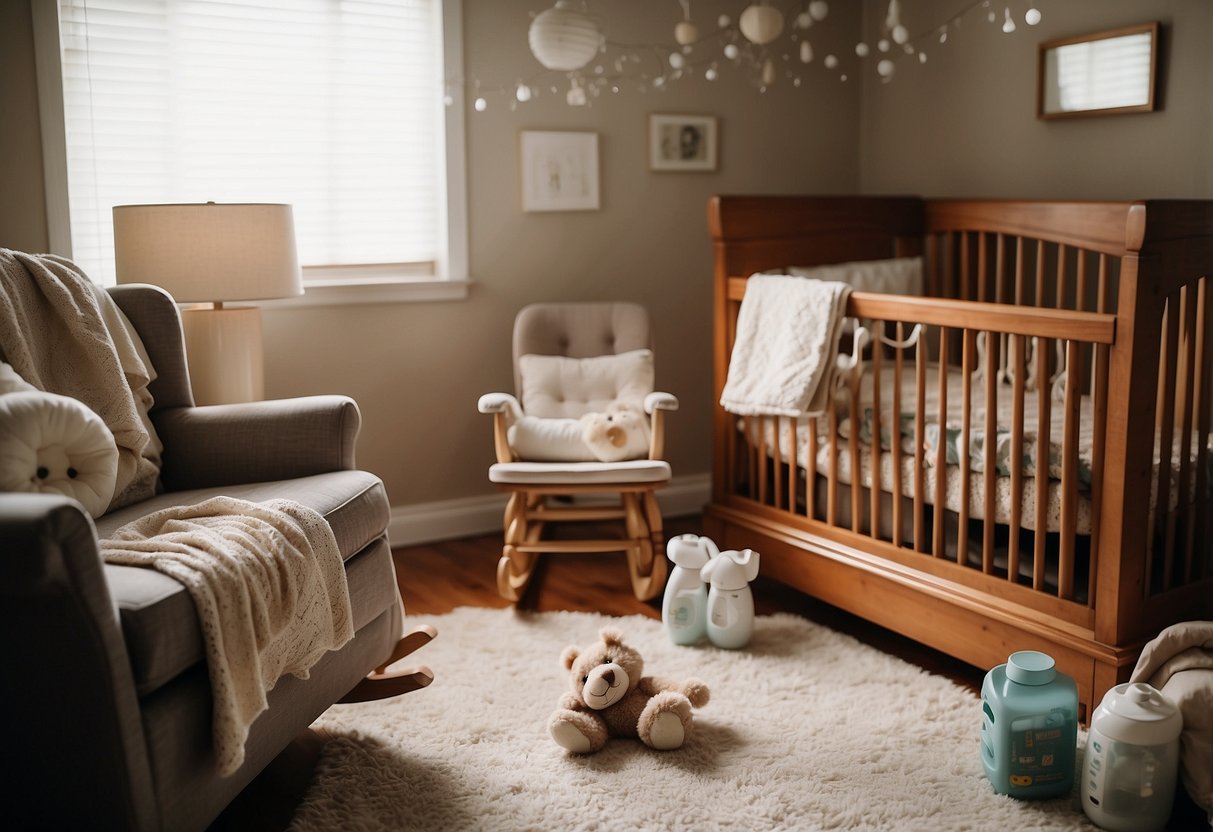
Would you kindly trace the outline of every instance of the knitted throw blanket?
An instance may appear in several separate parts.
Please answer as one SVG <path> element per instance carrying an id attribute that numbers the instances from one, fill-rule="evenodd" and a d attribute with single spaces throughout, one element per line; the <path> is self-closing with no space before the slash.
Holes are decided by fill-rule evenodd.
<path id="1" fill-rule="evenodd" d="M 106 291 L 92 283 L 71 261 L 52 255 L 34 255 L 0 248 L 0 355 L 22 379 L 40 390 L 76 398 L 102 417 L 114 437 L 119 453 L 117 480 L 110 509 L 140 501 L 154 495 L 159 471 L 160 445 L 145 415 L 152 401 L 146 387 L 155 374 L 141 356 L 142 346 Z"/>
<path id="2" fill-rule="evenodd" d="M 340 648 L 353 637 L 352 612 L 343 564 L 332 530 L 321 514 L 292 500 L 278 500 L 256 503 L 229 497 L 215 497 L 196 505 L 166 508 L 120 527 L 109 539 L 100 541 L 101 557 L 109 563 L 153 568 L 183 583 L 191 595 L 199 614 L 214 702 L 213 720 L 214 750 L 221 775 L 233 774 L 244 761 L 244 745 L 252 722 L 267 706 L 266 694 L 285 673 L 307 679 L 309 669 L 329 650 Z"/>

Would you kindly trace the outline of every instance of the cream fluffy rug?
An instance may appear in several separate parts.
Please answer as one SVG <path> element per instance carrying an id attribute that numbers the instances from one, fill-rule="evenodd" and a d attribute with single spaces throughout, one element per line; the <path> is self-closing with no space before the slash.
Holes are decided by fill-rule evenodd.
<path id="1" fill-rule="evenodd" d="M 758 618 L 752 643 L 743 651 L 672 646 L 658 621 L 638 616 L 617 618 L 588 613 L 535 613 L 466 608 L 424 620 L 438 628 L 438 638 L 401 664 L 427 663 L 436 674 L 432 686 L 393 700 L 331 707 L 316 725 L 333 734 L 291 828 L 298 830 L 378 830 L 985 829 L 1091 829 L 1075 798 L 1042 802 L 1019 802 L 994 794 L 983 774 L 978 755 L 980 707 L 976 697 L 950 682 L 809 621 L 788 614 Z M 711 703 L 696 712 L 694 731 L 682 750 L 653 752 L 636 741 L 614 740 L 594 757 L 569 757 L 547 736 L 546 720 L 568 685 L 559 657 L 564 646 L 590 644 L 608 622 L 621 628 L 646 659 L 646 674 L 679 678 L 698 675 L 711 688 Z"/>

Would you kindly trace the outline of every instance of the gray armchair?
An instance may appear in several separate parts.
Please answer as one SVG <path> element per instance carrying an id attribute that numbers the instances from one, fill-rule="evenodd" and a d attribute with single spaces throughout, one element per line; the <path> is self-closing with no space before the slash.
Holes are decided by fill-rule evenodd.
<path id="1" fill-rule="evenodd" d="M 424 627 L 402 641 L 402 611 L 386 534 L 389 512 L 383 485 L 374 475 L 354 469 L 354 446 L 360 419 L 355 403 L 342 395 L 202 408 L 193 405 L 177 308 L 167 294 L 150 286 L 121 286 L 110 291 L 142 338 L 158 377 L 150 388 L 156 402 L 150 416 L 163 443 L 162 494 L 93 520 L 70 498 L 39 494 L 0 494 L 0 624 L 7 653 L 0 691 L 15 742 L 7 769 L 8 814 L 23 828 L 204 829 L 251 779 L 326 708 L 343 697 L 370 698 L 413 690 L 433 678 L 425 667 L 388 675 L 382 669 L 434 635 Z M 158 508 L 199 502 L 219 493 L 252 501 L 287 497 L 317 510 L 329 520 L 344 560 L 353 610 L 356 638 L 315 665 L 306 681 L 286 675 L 269 694 L 269 708 L 252 725 L 242 767 L 231 777 L 219 777 L 211 753 L 211 698 L 202 638 L 193 602 L 182 584 L 156 571 L 102 563 L 96 543 L 120 526 Z"/>

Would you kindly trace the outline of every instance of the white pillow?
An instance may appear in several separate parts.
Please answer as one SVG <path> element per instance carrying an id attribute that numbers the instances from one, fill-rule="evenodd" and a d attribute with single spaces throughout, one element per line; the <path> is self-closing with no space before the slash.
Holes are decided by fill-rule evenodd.
<path id="1" fill-rule="evenodd" d="M 576 419 L 588 412 L 603 411 L 613 401 L 628 401 L 643 406 L 644 397 L 654 389 L 654 360 L 652 350 L 641 349 L 618 354 L 583 358 L 530 354 L 519 357 L 519 368 L 522 384 L 521 401 L 524 412 L 529 416 Z"/>
<path id="2" fill-rule="evenodd" d="M 105 512 L 113 495 L 117 475 L 118 453 L 112 434 L 100 416 L 78 401 L 69 397 L 37 391 L 0 394 L 0 491 L 59 493 L 78 500 L 92 516 L 98 517 Z"/>
<path id="3" fill-rule="evenodd" d="M 598 457 L 591 451 L 582 438 L 582 426 L 580 420 L 571 418 L 543 418 L 531 416 L 522 416 L 511 425 L 507 435 L 510 446 L 522 461 L 545 462 L 566 462 L 597 461 Z"/>

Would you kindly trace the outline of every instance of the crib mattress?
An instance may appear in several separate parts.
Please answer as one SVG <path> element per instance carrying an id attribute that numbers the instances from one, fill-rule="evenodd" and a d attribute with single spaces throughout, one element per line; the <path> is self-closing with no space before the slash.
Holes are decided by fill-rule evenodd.
<path id="1" fill-rule="evenodd" d="M 968 489 L 960 467 L 963 414 L 963 372 L 955 367 L 948 370 L 946 423 L 942 430 L 939 424 L 939 366 L 929 364 L 924 402 L 926 440 L 922 476 L 922 500 L 935 506 L 939 469 L 935 467 L 937 442 L 945 443 L 944 508 L 959 513 L 967 501 L 968 517 L 978 520 L 985 519 L 985 391 L 980 377 L 971 382 Z M 1052 401 L 1048 442 L 1039 441 L 1039 408 L 1037 391 L 1026 391 L 1024 399 L 1020 508 L 1020 528 L 1034 530 L 1038 527 L 1036 467 L 1043 454 L 1047 454 L 1048 475 L 1043 516 L 1045 531 L 1060 532 L 1063 488 L 1060 481 L 1064 430 L 1062 401 Z M 849 392 L 838 399 L 837 483 L 871 488 L 874 474 L 872 376 L 866 374 L 861 381 L 858 418 L 851 419 Z M 1010 525 L 1013 502 L 1010 472 L 1011 428 L 1015 410 L 1009 385 L 998 385 L 995 425 L 995 475 L 992 479 L 993 522 Z M 1079 407 L 1077 446 L 1076 533 L 1089 536 L 1093 522 L 1089 491 L 1093 438 L 1092 399 L 1083 395 Z M 901 494 L 912 499 L 916 493 L 914 450 L 915 417 L 918 393 L 912 366 L 906 368 L 901 380 L 901 417 L 897 433 L 901 448 Z M 891 425 L 894 375 L 890 366 L 881 377 L 881 446 L 884 452 L 879 455 L 878 489 L 892 493 L 894 480 Z M 767 418 L 763 429 L 769 456 L 774 454 L 775 422 L 779 423 L 779 458 L 791 460 L 792 420 Z M 819 475 L 829 476 L 833 452 L 828 417 L 817 418 L 818 447 L 813 466 Z M 1173 482 L 1178 482 L 1181 455 L 1186 451 L 1190 457 L 1188 494 L 1195 494 L 1196 441 L 1192 439 L 1185 449 L 1177 436 L 1172 449 Z M 809 456 L 809 419 L 798 419 L 795 428 L 797 465 L 806 469 Z M 849 437 L 853 425 L 858 425 L 858 477 L 853 473 Z M 1150 510 L 1157 504 L 1157 476 L 1151 485 Z M 1213 450 L 1205 456 L 1210 470 L 1205 482 L 1213 482 Z M 1178 506 L 1178 489 L 1170 489 L 1170 510 Z M 1155 469 L 1161 464 L 1161 454 L 1155 449 Z M 745 431 L 745 420 L 738 420 L 738 429 Z M 757 430 L 753 419 L 749 430 Z"/>

